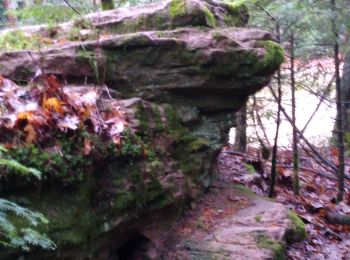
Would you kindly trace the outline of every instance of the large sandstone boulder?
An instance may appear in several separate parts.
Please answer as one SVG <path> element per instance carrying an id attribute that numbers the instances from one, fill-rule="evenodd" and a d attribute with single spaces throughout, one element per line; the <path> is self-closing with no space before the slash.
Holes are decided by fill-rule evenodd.
<path id="1" fill-rule="evenodd" d="M 44 213 L 51 222 L 47 227 L 41 227 L 59 245 L 56 252 L 32 254 L 32 259 L 118 259 L 118 248 L 122 247 L 132 235 L 135 226 L 148 225 L 152 218 L 147 218 L 148 222 L 141 222 L 149 214 L 156 216 L 155 212 L 181 208 L 186 202 L 195 198 L 211 181 L 215 157 L 233 123 L 233 113 L 239 109 L 249 96 L 266 85 L 283 60 L 283 51 L 269 33 L 254 29 L 238 28 L 246 25 L 248 17 L 245 5 L 219 3 L 212 1 L 184 0 L 172 0 L 141 7 L 115 10 L 89 15 L 79 20 L 61 25 L 56 31 L 52 44 L 43 46 L 41 50 L 5 51 L 0 54 L 0 75 L 21 82 L 29 81 L 40 70 L 47 74 L 53 74 L 70 84 L 105 83 L 119 100 L 104 99 L 101 95 L 99 104 L 101 111 L 109 112 L 109 102 L 116 102 L 127 115 L 129 125 L 119 148 L 98 136 L 94 137 L 82 130 L 57 135 L 61 152 L 41 150 L 37 147 L 21 147 L 10 150 L 12 157 L 29 166 L 37 168 L 43 172 L 43 179 L 39 181 L 9 174 L 1 180 L 1 194 L 30 208 Z M 47 35 L 52 28 L 40 26 L 22 29 L 27 35 L 40 34 Z M 87 156 L 82 149 L 86 137 L 91 141 L 92 150 Z M 77 41 L 58 41 L 78 29 Z"/>
<path id="2" fill-rule="evenodd" d="M 220 143 L 233 123 L 231 112 L 237 111 L 245 102 L 248 96 L 259 90 L 269 82 L 271 76 L 283 60 L 283 51 L 269 33 L 254 29 L 236 28 L 231 26 L 245 26 L 248 20 L 247 8 L 243 5 L 218 3 L 213 1 L 173 0 L 142 7 L 109 11 L 90 15 L 85 18 L 63 25 L 57 29 L 57 35 L 69 35 L 72 30 L 81 28 L 93 37 L 87 40 L 47 46 L 39 51 L 26 51 L 6 52 L 0 53 L 0 74 L 11 79 L 20 80 L 27 80 L 34 76 L 39 66 L 44 72 L 58 75 L 69 82 L 79 83 L 88 82 L 105 82 L 110 88 L 120 91 L 123 97 L 128 98 L 137 96 L 158 103 L 167 103 L 175 105 L 184 121 L 197 121 L 196 125 L 209 125 L 211 130 L 196 126 L 195 130 Z M 45 35 L 50 28 L 43 27 L 27 28 L 27 33 L 41 33 Z M 96 29 L 101 29 L 100 34 L 96 34 Z M 216 131 L 215 136 L 210 134 L 212 130 Z M 220 128 L 217 121 L 223 123 Z M 198 124 L 198 121 L 206 122 Z"/>

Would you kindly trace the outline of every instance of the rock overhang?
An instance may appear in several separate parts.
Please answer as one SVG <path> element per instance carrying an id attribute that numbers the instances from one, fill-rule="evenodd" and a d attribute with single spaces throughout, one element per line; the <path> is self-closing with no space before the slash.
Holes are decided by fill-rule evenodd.
<path id="1" fill-rule="evenodd" d="M 55 181 L 55 187 L 46 198 L 39 190 L 26 193 L 30 206 L 46 214 L 53 221 L 48 232 L 58 241 L 60 253 L 67 245 L 76 248 L 86 247 L 98 240 L 101 247 L 79 252 L 82 256 L 103 249 L 103 243 L 112 243 L 105 239 L 111 232 L 120 240 L 124 234 L 120 226 L 138 222 L 138 217 L 150 211 L 178 204 L 193 198 L 209 185 L 214 171 L 217 151 L 222 145 L 228 129 L 233 125 L 233 111 L 237 111 L 246 101 L 248 96 L 266 85 L 283 60 L 283 50 L 269 33 L 255 29 L 231 27 L 246 25 L 248 16 L 244 6 L 231 6 L 213 1 L 183 0 L 172 0 L 141 7 L 109 11 L 85 16 L 92 23 L 91 32 L 100 27 L 109 34 L 104 38 L 68 42 L 63 45 L 53 45 L 38 51 L 1 52 L 0 57 L 0 74 L 14 80 L 29 81 L 39 69 L 48 74 L 53 74 L 70 83 L 104 82 L 118 93 L 119 101 L 128 116 L 131 132 L 125 135 L 120 152 L 107 154 L 105 168 L 98 169 L 84 164 L 89 170 L 74 182 L 74 189 L 65 189 L 56 184 L 65 180 L 66 176 L 59 176 Z M 68 33 L 78 22 L 72 22 L 61 26 L 61 34 Z M 229 20 L 222 14 L 237 14 L 238 19 Z M 170 12 L 171 5 L 180 6 L 180 12 Z M 71 157 L 81 156 L 77 145 Z M 97 203 L 91 201 L 91 194 L 96 195 Z M 37 184 L 27 183 L 27 191 Z M 95 144 L 105 153 L 103 145 Z M 97 158 L 88 158 L 82 162 L 92 161 Z M 40 201 L 34 196 L 43 196 Z M 46 27 L 40 27 L 39 34 Z M 12 186 L 6 186 L 10 193 Z M 68 166 L 70 161 L 63 159 Z M 77 255 L 73 252 L 72 260 Z M 58 211 L 59 215 L 51 213 Z"/>

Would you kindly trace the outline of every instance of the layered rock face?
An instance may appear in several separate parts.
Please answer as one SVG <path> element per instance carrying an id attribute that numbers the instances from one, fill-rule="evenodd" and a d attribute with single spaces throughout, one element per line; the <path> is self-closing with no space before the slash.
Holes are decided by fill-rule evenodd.
<path id="1" fill-rule="evenodd" d="M 210 182 L 216 152 L 223 144 L 229 128 L 233 125 L 233 115 L 246 101 L 247 97 L 266 85 L 283 60 L 283 51 L 270 34 L 259 30 L 243 28 L 249 19 L 246 6 L 233 3 L 228 4 L 211 1 L 185 0 L 172 0 L 140 7 L 115 10 L 89 15 L 82 19 L 89 24 L 88 29 L 81 28 L 81 20 L 61 25 L 57 30 L 57 37 L 68 34 L 80 26 L 79 41 L 49 46 L 39 51 L 4 52 L 0 54 L 0 74 L 8 78 L 19 81 L 29 81 L 39 69 L 46 74 L 54 74 L 70 84 L 105 83 L 118 98 L 119 104 L 127 113 L 130 124 L 118 154 L 110 150 L 106 144 L 96 142 L 95 147 L 98 151 L 89 157 L 82 156 L 77 164 L 72 164 L 70 158 L 78 156 L 82 139 L 75 134 L 61 139 L 76 140 L 76 145 L 67 150 L 68 157 L 61 162 L 69 167 L 67 176 L 49 172 L 42 182 L 24 180 L 14 183 L 12 177 L 4 181 L 3 193 L 16 200 L 16 190 L 20 189 L 26 192 L 26 205 L 44 213 L 51 221 L 50 225 L 43 228 L 58 245 L 57 252 L 49 253 L 50 258 L 82 259 L 90 257 L 101 259 L 117 259 L 118 250 L 138 225 L 147 225 L 139 220 L 148 213 L 168 207 L 179 208 L 183 203 L 196 197 Z M 47 34 L 49 27 L 26 28 L 28 34 Z M 12 156 L 27 165 L 31 152 L 21 158 L 15 150 Z M 108 111 L 108 100 L 101 97 L 101 110 Z M 73 173 L 77 170 L 83 173 L 77 178 Z"/>
<path id="2" fill-rule="evenodd" d="M 269 33 L 253 29 L 236 28 L 231 26 L 246 26 L 248 19 L 247 9 L 244 5 L 197 1 L 178 1 L 167 1 L 142 7 L 115 10 L 87 16 L 85 21 L 92 29 L 84 30 L 91 34 L 98 29 L 103 30 L 101 39 L 70 43 L 62 46 L 52 46 L 39 52 L 33 51 L 13 52 L 0 54 L 0 72 L 3 76 L 18 80 L 26 80 L 35 75 L 40 60 L 40 68 L 47 73 L 58 75 L 69 81 L 82 83 L 88 81 L 105 82 L 110 88 L 120 91 L 123 98 L 138 97 L 158 103 L 168 103 L 176 106 L 185 122 L 191 121 L 204 120 L 216 130 L 216 136 L 222 132 L 226 135 L 228 128 L 232 126 L 232 111 L 238 110 L 246 100 L 247 96 L 257 91 L 267 84 L 271 75 L 283 60 L 282 48 L 273 41 L 273 37 Z M 58 34 L 65 35 L 85 22 L 79 21 L 66 24 L 57 29 Z M 222 129 L 217 129 L 217 121 L 228 124 Z M 44 26 L 31 33 L 46 33 Z"/>

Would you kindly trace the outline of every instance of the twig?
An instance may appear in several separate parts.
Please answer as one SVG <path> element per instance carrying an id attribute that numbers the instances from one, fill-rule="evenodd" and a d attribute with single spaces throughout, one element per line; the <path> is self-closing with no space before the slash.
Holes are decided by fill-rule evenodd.
<path id="1" fill-rule="evenodd" d="M 301 131 L 301 132 L 303 135 L 305 131 L 309 124 L 320 107 L 324 100 L 326 96 L 329 91 L 332 84 L 335 78 L 335 75 L 333 75 L 332 79 L 331 79 L 326 88 L 323 94 L 320 98 L 319 102 L 316 107 L 314 111 L 307 122 L 304 127 Z"/>
<path id="2" fill-rule="evenodd" d="M 264 13 L 265 12 L 270 19 L 275 22 L 277 21 L 275 17 L 268 12 L 265 8 L 260 5 L 256 3 L 254 5 L 261 9 Z"/>
<path id="3" fill-rule="evenodd" d="M 301 132 L 296 126 L 296 130 L 299 136 L 299 143 L 301 138 L 310 149 L 319 159 L 321 161 L 329 167 L 336 173 L 338 172 L 338 170 L 336 166 L 332 163 L 321 156 L 320 154 L 316 149 Z M 292 120 L 284 108 L 284 107 L 281 106 L 281 110 L 284 115 L 289 122 L 292 123 Z M 270 85 L 269 88 L 272 94 L 276 101 L 276 102 L 278 101 L 278 97 Z"/>
<path id="4" fill-rule="evenodd" d="M 81 15 L 81 13 L 74 7 L 66 0 L 63 0 L 71 9 L 79 15 Z"/>
<path id="5" fill-rule="evenodd" d="M 273 147 L 272 146 L 270 142 L 266 133 L 265 127 L 264 127 L 259 113 L 258 110 L 256 102 L 256 98 L 257 97 L 253 96 L 253 110 L 252 114 L 253 116 L 253 120 L 255 123 L 254 111 L 256 115 L 257 122 L 263 133 L 265 139 L 269 147 Z M 256 133 L 259 140 L 261 140 L 260 136 L 258 134 L 256 130 Z"/>

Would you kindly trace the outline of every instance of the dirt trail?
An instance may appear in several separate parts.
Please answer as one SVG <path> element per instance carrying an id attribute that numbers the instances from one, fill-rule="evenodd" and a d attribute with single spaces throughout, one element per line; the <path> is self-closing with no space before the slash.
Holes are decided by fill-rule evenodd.
<path id="1" fill-rule="evenodd" d="M 153 245 L 148 247 L 154 249 L 148 251 L 148 256 L 155 259 L 192 259 L 196 260 L 217 259 L 270 259 L 284 256 L 285 237 L 293 225 L 288 215 L 288 210 L 281 204 L 256 195 L 247 188 L 232 181 L 228 181 L 226 173 L 218 175 L 218 178 L 200 200 L 192 204 L 190 209 L 182 216 L 166 222 L 172 227 L 165 227 L 160 223 L 147 228 L 141 232 L 152 241 Z M 159 230 L 162 230 L 160 235 Z"/>

